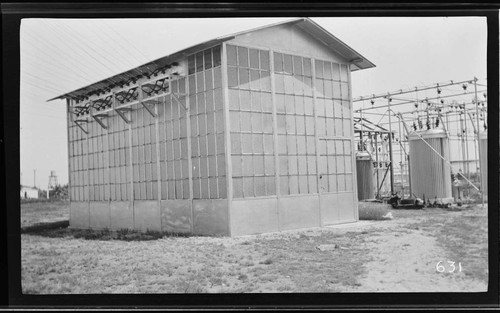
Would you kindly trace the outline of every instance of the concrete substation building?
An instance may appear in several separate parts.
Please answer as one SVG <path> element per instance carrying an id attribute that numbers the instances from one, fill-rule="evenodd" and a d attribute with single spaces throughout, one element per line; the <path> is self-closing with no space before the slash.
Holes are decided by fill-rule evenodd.
<path id="1" fill-rule="evenodd" d="M 358 221 L 357 190 L 351 91 L 351 72 L 374 67 L 372 63 L 310 19 L 301 18 L 210 40 L 55 98 L 67 100 L 70 202 L 70 228 L 150 230 L 168 232 L 234 236 L 321 226 Z"/>

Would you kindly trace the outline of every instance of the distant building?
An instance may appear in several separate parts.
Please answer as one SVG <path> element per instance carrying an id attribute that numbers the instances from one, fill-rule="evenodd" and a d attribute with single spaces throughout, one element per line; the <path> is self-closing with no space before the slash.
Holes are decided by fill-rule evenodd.
<path id="1" fill-rule="evenodd" d="M 38 189 L 34 187 L 25 186 L 21 186 L 20 195 L 21 198 L 24 199 L 34 199 L 38 198 Z"/>
<path id="2" fill-rule="evenodd" d="M 234 236 L 353 222 L 358 219 L 350 72 L 375 67 L 372 63 L 311 20 L 302 18 L 210 40 L 55 98 L 67 100 L 70 201 L 70 226 L 74 228 L 113 229 L 123 228 L 204 234 L 220 234 Z"/>

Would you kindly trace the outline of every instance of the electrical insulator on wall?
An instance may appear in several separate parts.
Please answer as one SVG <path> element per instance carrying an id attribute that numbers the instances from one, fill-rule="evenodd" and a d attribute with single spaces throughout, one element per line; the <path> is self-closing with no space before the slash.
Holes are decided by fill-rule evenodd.
<path id="1" fill-rule="evenodd" d="M 442 99 L 440 100 L 441 104 L 444 104 L 444 100 Z"/>
<path id="2" fill-rule="evenodd" d="M 419 128 L 420 129 L 424 128 L 423 127 L 423 124 L 421 120 L 419 119 L 417 120 Z"/>
<path id="3" fill-rule="evenodd" d="M 426 124 L 428 131 L 431 127 L 429 117 L 426 121 Z"/>
<path id="4" fill-rule="evenodd" d="M 467 90 L 467 85 L 466 84 L 462 84 L 462 87 L 464 91 Z"/>
<path id="5" fill-rule="evenodd" d="M 374 106 L 375 101 L 373 99 L 370 101 L 372 106 L 373 104 Z"/>
<path id="6" fill-rule="evenodd" d="M 418 103 L 416 103 L 414 104 L 415 108 L 418 108 Z"/>
<path id="7" fill-rule="evenodd" d="M 439 118 L 436 118 L 435 125 L 436 128 L 439 127 L 439 122 L 440 122 Z"/>
<path id="8" fill-rule="evenodd" d="M 415 122 L 413 122 L 413 127 L 415 131 L 417 130 L 417 126 Z"/>
<path id="9" fill-rule="evenodd" d="M 438 87 L 437 89 L 437 93 L 440 94 L 441 94 L 441 88 Z"/>

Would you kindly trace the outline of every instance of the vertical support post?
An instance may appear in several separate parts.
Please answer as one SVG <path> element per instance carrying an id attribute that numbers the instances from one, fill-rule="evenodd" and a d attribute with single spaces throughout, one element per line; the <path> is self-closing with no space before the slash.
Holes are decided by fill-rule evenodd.
<path id="1" fill-rule="evenodd" d="M 391 194 L 395 193 L 394 192 L 394 173 L 393 169 L 392 142 L 392 128 L 391 117 L 392 113 L 391 109 L 390 104 L 392 100 L 390 96 L 390 94 L 388 94 L 388 101 L 387 103 L 388 109 L 389 129 L 389 145 L 390 173 L 390 178 Z"/>
<path id="2" fill-rule="evenodd" d="M 376 196 L 377 200 L 380 196 L 379 187 L 380 183 L 379 174 L 379 166 L 378 147 L 378 138 L 377 140 L 378 135 L 376 132 L 374 136 L 375 138 L 375 147 L 376 165 L 376 179 L 377 183 L 376 187 L 377 189 Z"/>
<path id="3" fill-rule="evenodd" d="M 132 122 L 127 124 L 128 126 L 128 130 L 129 152 L 129 158 L 130 162 L 129 167 L 130 185 L 129 198 L 130 205 L 132 209 L 133 224 L 133 228 L 135 229 L 136 221 L 135 223 L 135 218 L 134 197 L 135 199 L 134 192 L 134 187 L 133 166 L 133 161 L 132 140 Z M 132 121 L 132 114 L 133 110 L 129 110 L 130 116 L 130 121 Z M 139 96 L 141 96 L 141 92 L 139 90 Z"/>
<path id="4" fill-rule="evenodd" d="M 154 106 L 154 110 L 155 116 L 153 117 L 155 121 L 155 135 L 156 139 L 155 144 L 156 150 L 155 148 L 156 158 L 156 166 L 157 188 L 157 201 L 159 217 L 160 225 L 160 231 L 162 231 L 162 226 L 161 203 L 161 192 L 162 188 L 161 181 L 161 174 L 160 155 L 160 151 L 159 128 L 159 105 L 163 105 L 165 101 L 159 101 L 158 99 L 158 103 Z M 164 100 L 164 95 L 160 98 Z"/>
<path id="5" fill-rule="evenodd" d="M 479 109 L 479 105 L 477 95 L 477 82 L 478 78 L 474 77 L 474 94 L 476 111 L 477 131 L 478 152 L 479 160 L 481 160 L 482 154 L 481 149 L 480 132 Z M 481 200 L 482 208 L 484 208 L 484 194 L 483 190 L 484 186 L 480 185 Z M 482 173 L 481 166 L 480 162 L 478 162 L 479 166 L 478 167 L 478 177 L 480 183 L 481 181 Z"/>
<path id="6" fill-rule="evenodd" d="M 66 100 L 66 123 L 67 137 L 68 171 L 68 195 L 70 203 L 69 218 L 71 224 L 71 203 L 73 199 L 72 194 L 72 169 L 73 171 L 72 164 L 71 164 L 74 159 L 74 154 L 70 159 L 70 153 L 72 145 L 72 144 L 71 140 L 74 138 L 71 138 L 70 133 L 70 123 L 71 115 L 70 110 L 72 99 L 71 101 L 68 97 Z M 22 177 L 22 172 L 21 174 L 21 179 Z M 21 180 L 21 185 L 22 183 L 22 178 Z"/>
<path id="7" fill-rule="evenodd" d="M 221 45 L 221 74 L 223 93 L 224 124 L 225 147 L 226 163 L 226 178 L 228 207 L 229 234 L 231 237 L 232 233 L 232 229 L 231 210 L 233 198 L 232 164 L 231 149 L 230 126 L 229 101 L 228 81 L 227 70 L 227 46 L 225 42 Z"/>
<path id="8" fill-rule="evenodd" d="M 398 119 L 398 124 L 399 140 L 399 144 L 400 144 L 399 148 L 400 154 L 399 152 L 400 158 L 400 174 L 402 193 L 402 198 L 403 200 L 405 196 L 404 177 L 404 168 L 403 155 L 403 151 L 402 146 L 403 144 L 401 140 L 401 120 Z"/>
<path id="9" fill-rule="evenodd" d="M 311 67 L 312 83 L 313 107 L 314 119 L 315 129 L 314 133 L 315 137 L 316 155 L 316 176 L 319 199 L 318 203 L 319 203 L 318 211 L 319 209 L 319 224 L 321 228 L 322 226 L 321 205 L 322 201 L 321 192 L 321 185 L 319 168 L 320 156 L 320 150 L 319 152 L 320 142 L 319 137 L 317 129 L 318 121 L 318 113 L 316 107 L 316 102 L 317 104 L 316 98 L 315 79 L 316 75 L 315 68 L 315 59 L 311 57 Z"/>
<path id="10" fill-rule="evenodd" d="M 275 188 L 277 199 L 277 217 L 278 231 L 282 230 L 280 226 L 279 211 L 280 189 L 279 165 L 278 154 L 277 116 L 276 100 L 275 87 L 275 81 L 274 58 L 274 54 L 272 50 L 269 51 L 270 57 L 269 56 L 270 64 L 270 68 L 271 90 L 271 95 L 273 111 L 273 145 L 274 155 L 275 181 Z"/>
<path id="11" fill-rule="evenodd" d="M 191 229 L 191 233 L 194 233 L 194 217 L 193 200 L 194 196 L 193 187 L 193 180 L 192 157 L 192 148 L 191 143 L 192 139 L 191 126 L 191 106 L 189 94 L 190 94 L 189 85 L 189 77 L 190 76 L 186 75 L 184 83 L 185 83 L 185 93 L 186 111 L 187 145 L 188 157 L 187 155 L 188 162 L 189 196 L 190 202 L 190 206 L 191 224 L 190 222 Z M 186 68 L 185 72 L 188 73 L 188 71 Z"/>
<path id="12" fill-rule="evenodd" d="M 350 112 L 350 118 L 351 132 L 350 136 L 351 140 L 351 157 L 352 175 L 351 182 L 352 180 L 353 196 L 353 202 L 356 206 L 355 213 L 355 220 L 357 221 L 359 220 L 358 201 L 357 177 L 357 170 L 355 150 L 354 127 L 354 114 L 352 98 L 352 94 L 351 75 L 350 67 L 351 66 L 347 65 L 348 83 L 349 104 Z M 363 122 L 361 119 L 361 123 Z M 363 148 L 360 149 L 363 150 Z"/>

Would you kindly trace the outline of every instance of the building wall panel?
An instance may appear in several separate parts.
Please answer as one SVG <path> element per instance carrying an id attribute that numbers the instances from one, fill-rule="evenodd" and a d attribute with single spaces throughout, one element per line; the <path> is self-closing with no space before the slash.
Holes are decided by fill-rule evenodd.
<path id="1" fill-rule="evenodd" d="M 109 202 L 105 201 L 91 201 L 89 204 L 90 215 L 89 222 L 90 228 L 97 229 L 110 229 L 110 209 Z"/>
<path id="2" fill-rule="evenodd" d="M 226 200 L 193 200 L 193 231 L 195 234 L 214 235 L 230 235 L 229 230 L 228 201 Z"/>
<path id="3" fill-rule="evenodd" d="M 110 201 L 110 229 L 114 230 L 127 229 L 134 229 L 134 215 L 132 202 L 128 201 Z"/>
<path id="4" fill-rule="evenodd" d="M 280 197 L 278 205 L 280 230 L 285 230 L 320 226 L 319 221 L 319 195 L 299 195 L 301 196 Z"/>
<path id="5" fill-rule="evenodd" d="M 181 233 L 187 233 L 191 232 L 192 228 L 192 218 L 191 205 L 192 205 L 190 200 L 161 200 L 161 227 L 162 231 L 166 232 Z"/>
<path id="6" fill-rule="evenodd" d="M 145 231 L 149 230 L 154 231 L 161 231 L 161 219 L 160 210 L 159 206 L 158 201 L 136 200 L 133 205 L 134 205 L 134 228 L 141 231 Z"/>
<path id="7" fill-rule="evenodd" d="M 245 199 L 233 200 L 231 208 L 231 235 L 236 236 L 272 232 L 279 231 L 278 218 L 278 202 L 277 198 L 268 198 L 266 199 Z"/>
<path id="8" fill-rule="evenodd" d="M 77 228 L 86 229 L 90 227 L 89 214 L 89 202 L 72 201 L 70 204 L 70 228 Z"/>

